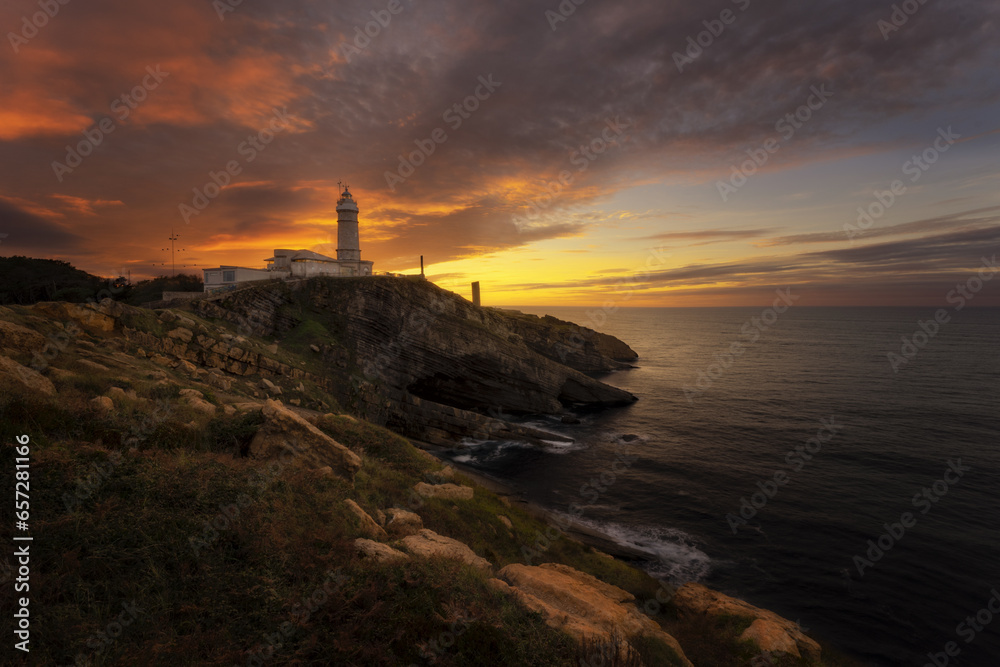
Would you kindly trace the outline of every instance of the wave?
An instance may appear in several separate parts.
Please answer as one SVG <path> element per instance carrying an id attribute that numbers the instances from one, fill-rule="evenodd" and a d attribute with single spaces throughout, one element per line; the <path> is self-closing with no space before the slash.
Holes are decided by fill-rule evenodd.
<path id="1" fill-rule="evenodd" d="M 642 567 L 654 578 L 668 580 L 672 585 L 679 586 L 685 583 L 702 581 L 710 573 L 712 561 L 706 553 L 697 547 L 695 538 L 679 529 L 659 526 L 627 525 L 619 523 L 582 518 L 576 518 L 574 522 L 602 534 L 615 543 L 629 550 L 645 554 L 650 558 Z"/>

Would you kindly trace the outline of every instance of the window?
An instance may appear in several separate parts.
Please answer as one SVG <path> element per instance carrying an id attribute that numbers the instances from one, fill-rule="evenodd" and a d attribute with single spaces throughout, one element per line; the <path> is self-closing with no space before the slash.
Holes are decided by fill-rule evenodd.
<path id="1" fill-rule="evenodd" d="M 235 271 L 223 271 L 223 282 L 235 282 L 236 278 L 235 277 Z"/>

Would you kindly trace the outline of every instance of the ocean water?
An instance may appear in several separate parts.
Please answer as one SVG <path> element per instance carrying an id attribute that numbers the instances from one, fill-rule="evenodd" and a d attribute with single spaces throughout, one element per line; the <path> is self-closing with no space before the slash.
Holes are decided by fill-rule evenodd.
<path id="1" fill-rule="evenodd" d="M 539 416 L 528 421 L 575 438 L 573 445 L 538 448 L 515 443 L 475 442 L 449 456 L 517 489 L 530 500 L 558 512 L 583 511 L 580 520 L 649 555 L 648 570 L 675 583 L 695 580 L 798 621 L 808 632 L 873 665 L 923 665 L 953 641 L 961 652 L 947 663 L 962 666 L 1000 666 L 1000 615 L 989 611 L 987 602 L 1000 587 L 1000 353 L 1000 309 L 972 309 L 956 313 L 903 364 L 894 370 L 887 359 L 935 313 L 931 308 L 792 308 L 765 325 L 760 308 L 676 309 L 621 309 L 596 327 L 584 309 L 521 307 L 524 312 L 555 315 L 618 336 L 639 352 L 638 368 L 606 375 L 602 380 L 633 392 L 640 400 L 631 407 L 580 414 L 580 425 L 566 425 Z"/>

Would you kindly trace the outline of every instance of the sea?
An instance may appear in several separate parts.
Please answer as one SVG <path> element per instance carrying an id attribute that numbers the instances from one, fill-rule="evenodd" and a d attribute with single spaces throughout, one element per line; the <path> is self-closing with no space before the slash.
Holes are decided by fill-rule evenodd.
<path id="1" fill-rule="evenodd" d="M 537 415 L 521 420 L 574 439 L 574 443 L 533 446 L 517 442 L 469 441 L 446 456 L 510 487 L 530 501 L 558 514 L 577 515 L 582 523 L 647 556 L 643 564 L 652 575 L 677 585 L 694 580 L 798 622 L 807 633 L 870 665 L 1000 666 L 1000 612 L 1000 580 L 1000 309 L 994 308 L 856 308 L 791 307 L 783 313 L 760 308 L 622 308 L 610 313 L 577 307 L 512 307 L 527 313 L 556 316 L 619 337 L 640 354 L 634 368 L 599 376 L 603 381 L 631 392 L 640 399 L 630 407 L 578 412 L 579 425 Z"/>

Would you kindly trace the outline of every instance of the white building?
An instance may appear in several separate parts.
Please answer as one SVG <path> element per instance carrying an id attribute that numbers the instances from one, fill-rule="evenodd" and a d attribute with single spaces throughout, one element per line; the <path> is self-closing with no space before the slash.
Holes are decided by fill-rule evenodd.
<path id="1" fill-rule="evenodd" d="M 373 262 L 361 260 L 358 223 L 358 206 L 346 186 L 337 204 L 338 222 L 338 246 L 336 259 L 308 250 L 275 249 L 273 257 L 265 260 L 267 267 L 263 269 L 229 266 L 203 270 L 205 291 L 209 292 L 252 281 L 274 279 L 294 279 L 321 276 L 334 276 L 339 277 L 372 275 Z"/>

